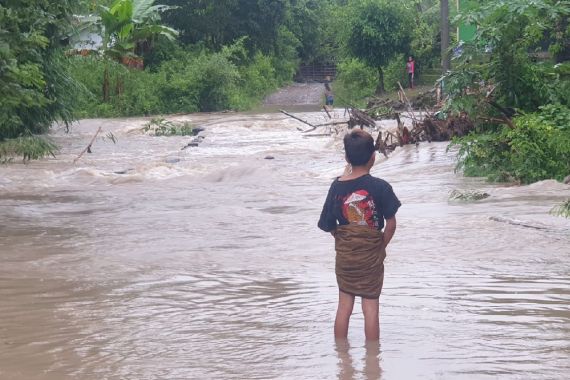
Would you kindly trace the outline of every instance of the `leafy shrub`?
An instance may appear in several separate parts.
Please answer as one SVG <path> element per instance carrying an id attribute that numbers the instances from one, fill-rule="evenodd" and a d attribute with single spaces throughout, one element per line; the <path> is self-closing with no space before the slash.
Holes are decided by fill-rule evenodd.
<path id="1" fill-rule="evenodd" d="M 560 129 L 570 130 L 570 108 L 566 106 L 559 104 L 549 104 L 540 107 L 540 112 L 541 113 L 537 114 L 540 120 L 546 123 L 550 123 Z"/>
<path id="2" fill-rule="evenodd" d="M 564 202 L 554 207 L 550 212 L 552 215 L 559 216 L 567 218 L 570 218 L 570 199 L 569 199 Z"/>
<path id="3" fill-rule="evenodd" d="M 276 78 L 279 84 L 282 84 L 291 80 L 293 77 L 298 67 L 299 62 L 297 50 L 301 46 L 301 42 L 299 40 L 290 30 L 285 27 L 280 27 L 277 32 L 277 37 L 274 49 L 275 53 L 272 60 L 272 64 L 275 68 L 275 72 Z"/>
<path id="4" fill-rule="evenodd" d="M 148 133 L 154 136 L 190 136 L 195 134 L 193 126 L 187 122 L 181 124 L 170 121 L 160 117 L 154 118 L 143 127 L 142 130 L 143 132 Z"/>
<path id="5" fill-rule="evenodd" d="M 544 115 L 536 114 L 529 114 L 515 119 L 516 128 L 512 129 L 505 127 L 500 131 L 478 135 L 472 134 L 464 138 L 455 140 L 454 144 L 459 145 L 459 163 L 458 167 L 464 170 L 464 174 L 468 176 L 486 176 L 491 180 L 503 181 L 510 180 L 515 180 L 525 183 L 531 183 L 536 181 L 550 178 L 561 179 L 570 173 L 570 130 L 558 128 L 551 123 L 544 120 Z"/>
<path id="6" fill-rule="evenodd" d="M 402 54 L 398 54 L 392 58 L 389 63 L 384 70 L 385 80 L 385 86 L 387 91 L 399 89 L 398 82 L 400 82 L 405 88 L 408 80 L 405 68 L 406 60 L 405 56 Z"/>
<path id="7" fill-rule="evenodd" d="M 19 2 L 13 1 L 0 3 L 0 126 L 0 141 L 44 132 L 58 119 L 67 123 L 73 121 L 72 108 L 74 84 L 67 74 L 62 63 L 60 40 L 72 7 L 71 2 L 64 0 L 57 2 L 32 0 Z"/>
<path id="8" fill-rule="evenodd" d="M 276 74 L 276 70 L 272 62 L 272 57 L 263 54 L 259 52 L 255 54 L 251 63 L 239 68 L 240 78 L 238 85 L 234 92 L 231 102 L 232 108 L 241 109 L 245 109 L 254 105 L 261 97 L 266 95 L 278 87 L 280 84 Z"/>
<path id="9" fill-rule="evenodd" d="M 5 163 L 12 161 L 14 158 L 19 157 L 23 158 L 24 162 L 26 161 L 39 159 L 48 156 L 53 156 L 57 150 L 57 146 L 49 140 L 43 137 L 28 135 L 30 136 L 23 136 L 13 139 L 7 139 L 0 142 L 0 162 Z"/>
<path id="10" fill-rule="evenodd" d="M 258 102 L 271 91 L 283 83 L 280 78 L 286 75 L 292 76 L 292 70 L 288 69 L 286 74 L 280 74 L 274 64 L 276 58 L 259 52 L 250 59 L 246 58 L 246 52 L 239 42 L 216 52 L 210 52 L 198 47 L 184 51 L 180 49 L 175 52 L 175 58 L 163 62 L 157 67 L 143 71 L 129 69 L 116 62 L 95 57 L 70 57 L 69 66 L 73 77 L 82 84 L 83 89 L 77 96 L 77 111 L 79 117 L 110 117 L 207 111 L 216 111 L 226 109 L 246 109 Z M 110 98 L 108 102 L 103 102 L 102 87 L 105 69 L 108 70 L 110 82 Z"/>
<path id="11" fill-rule="evenodd" d="M 144 115 L 159 113 L 162 107 L 161 102 L 156 91 L 158 77 L 146 71 L 131 70 L 116 62 L 95 57 L 78 57 L 69 57 L 69 69 L 71 74 L 76 81 L 82 84 L 82 89 L 77 94 L 77 117 L 110 117 Z M 109 73 L 111 92 L 109 103 L 102 102 L 102 88 L 104 73 L 106 66 Z"/>
<path id="12" fill-rule="evenodd" d="M 355 104 L 359 101 L 369 96 L 373 95 L 377 85 L 378 77 L 377 70 L 369 66 L 357 59 L 352 58 L 344 61 L 339 64 L 337 81 L 339 85 L 335 86 L 335 92 L 342 103 L 343 99 L 351 104 Z"/>

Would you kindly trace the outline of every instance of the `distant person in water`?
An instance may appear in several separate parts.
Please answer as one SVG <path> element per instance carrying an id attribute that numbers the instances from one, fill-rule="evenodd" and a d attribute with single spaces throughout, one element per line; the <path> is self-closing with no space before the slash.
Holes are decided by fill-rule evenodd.
<path id="1" fill-rule="evenodd" d="M 332 90 L 329 83 L 326 83 L 324 84 L 325 88 L 325 97 L 326 101 L 325 104 L 332 107 L 334 102 L 334 98 Z"/>
<path id="2" fill-rule="evenodd" d="M 406 71 L 408 75 L 409 87 L 411 89 L 413 89 L 414 85 L 415 67 L 415 63 L 414 59 L 410 55 L 406 64 Z"/>
<path id="3" fill-rule="evenodd" d="M 317 227 L 327 232 L 331 232 L 335 239 L 336 261 L 335 270 L 339 292 L 339 299 L 334 328 L 335 338 L 346 338 L 356 295 L 362 298 L 362 309 L 365 321 L 365 335 L 367 340 L 379 340 L 379 297 L 383 286 L 385 250 L 394 235 L 396 228 L 396 214 L 401 204 L 389 183 L 379 178 L 373 177 L 369 173 L 375 161 L 375 145 L 371 135 L 361 130 L 354 130 L 344 137 L 345 157 L 352 169 L 336 179 L 331 184 Z"/>

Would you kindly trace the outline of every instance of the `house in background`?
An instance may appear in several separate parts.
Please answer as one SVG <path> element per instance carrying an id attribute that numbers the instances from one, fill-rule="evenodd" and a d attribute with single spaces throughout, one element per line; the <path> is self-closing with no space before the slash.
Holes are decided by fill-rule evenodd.
<path id="1" fill-rule="evenodd" d="M 98 17 L 89 15 L 85 16 L 81 15 L 75 15 L 73 18 L 72 35 L 71 33 L 69 44 L 71 49 L 71 53 L 82 55 L 88 55 L 93 52 L 98 52 L 103 46 L 103 34 L 97 22 Z"/>

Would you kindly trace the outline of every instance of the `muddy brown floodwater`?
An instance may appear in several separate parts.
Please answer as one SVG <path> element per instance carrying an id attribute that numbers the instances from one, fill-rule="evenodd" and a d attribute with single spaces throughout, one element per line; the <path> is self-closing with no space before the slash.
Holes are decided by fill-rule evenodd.
<path id="1" fill-rule="evenodd" d="M 58 132 L 53 136 L 63 149 L 56 159 L 0 167 L 0 379 L 421 379 L 567 379 L 570 373 L 570 221 L 547 214 L 552 206 L 570 197 L 570 187 L 550 180 L 519 188 L 492 184 L 454 174 L 453 156 L 442 143 L 401 148 L 373 168 L 373 173 L 390 181 L 403 204 L 398 215 L 399 228 L 388 252 L 385 286 L 381 298 L 381 344 L 364 344 L 362 315 L 357 305 L 348 342 L 333 342 L 332 328 L 337 296 L 332 238 L 315 226 L 330 182 L 345 167 L 338 140 L 328 137 L 304 137 L 297 129 L 297 122 L 280 114 L 211 114 L 176 117 L 205 127 L 205 140 L 199 147 L 179 150 L 190 139 L 183 137 L 150 137 L 137 132 L 144 119 L 84 120 L 68 135 Z M 450 190 L 482 189 L 492 196 L 474 203 L 449 202 Z M 119 139 L 116 144 L 101 138 L 77 164 L 71 163 L 100 125 Z M 319 122 L 323 115 L 306 112 L 302 117 Z"/>

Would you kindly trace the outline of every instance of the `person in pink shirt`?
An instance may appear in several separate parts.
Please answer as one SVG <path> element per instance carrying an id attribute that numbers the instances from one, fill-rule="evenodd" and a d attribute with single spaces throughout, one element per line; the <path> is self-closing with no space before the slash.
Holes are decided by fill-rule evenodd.
<path id="1" fill-rule="evenodd" d="M 414 84 L 415 66 L 415 62 L 411 56 L 409 56 L 406 65 L 406 70 L 408 75 L 409 83 L 409 87 L 413 89 Z"/>

